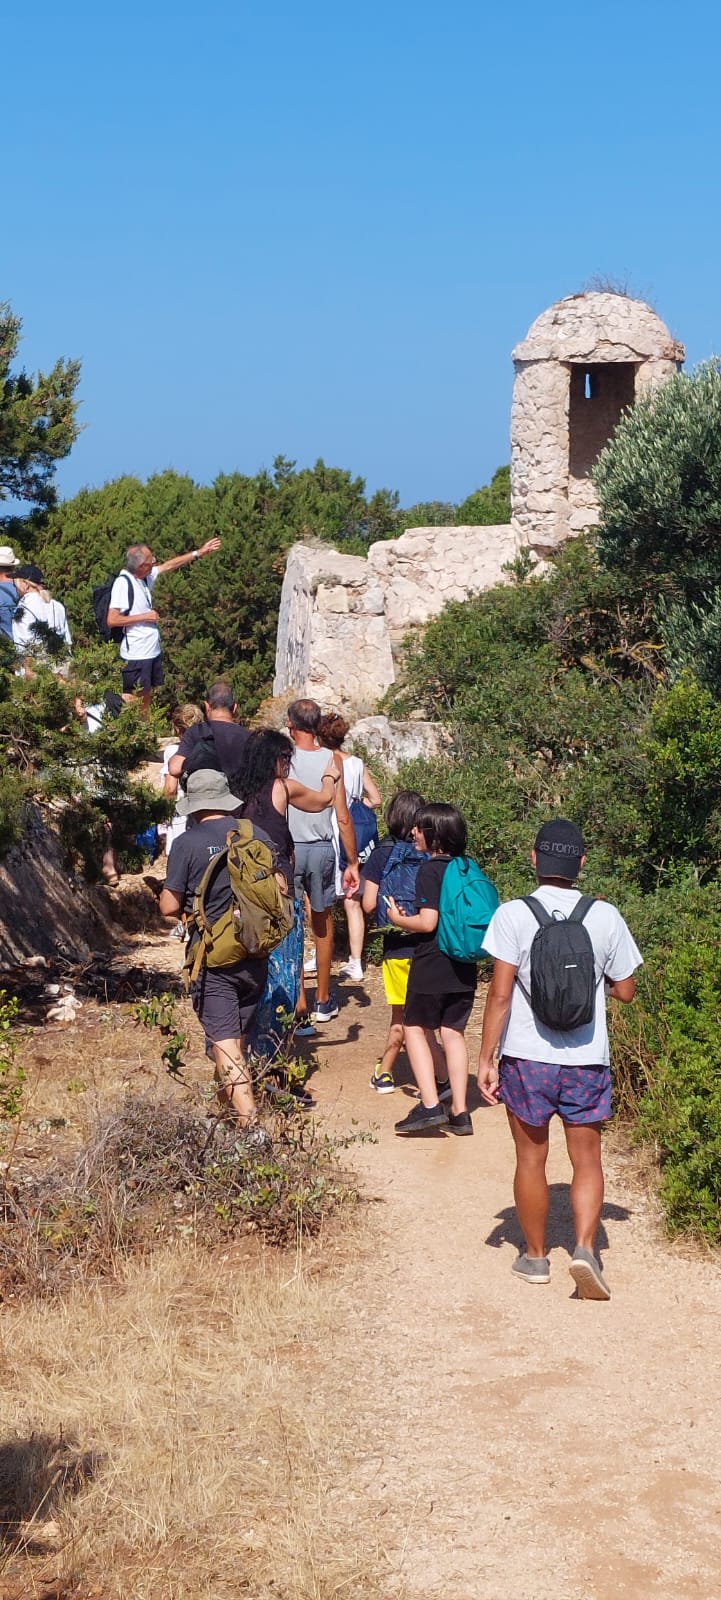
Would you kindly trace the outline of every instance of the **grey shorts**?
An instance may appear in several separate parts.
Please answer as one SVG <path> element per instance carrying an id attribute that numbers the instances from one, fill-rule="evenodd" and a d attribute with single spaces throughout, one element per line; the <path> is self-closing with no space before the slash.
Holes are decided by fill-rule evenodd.
<path id="1" fill-rule="evenodd" d="M 336 898 L 335 882 L 336 866 L 335 851 L 331 840 L 311 843 L 295 843 L 295 897 L 302 901 L 303 894 L 307 893 L 312 911 L 321 912 L 332 906 Z"/>
<path id="2" fill-rule="evenodd" d="M 245 962 L 242 966 L 219 969 L 205 969 L 191 986 L 191 998 L 193 1007 L 210 1043 L 228 1039 L 240 1039 L 248 1032 L 265 986 L 268 964 L 265 958 Z"/>

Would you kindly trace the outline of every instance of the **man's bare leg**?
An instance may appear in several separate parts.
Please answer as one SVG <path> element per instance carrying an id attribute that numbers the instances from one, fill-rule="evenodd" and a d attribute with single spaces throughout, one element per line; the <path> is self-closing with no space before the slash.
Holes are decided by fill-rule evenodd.
<path id="1" fill-rule="evenodd" d="M 567 1148 L 573 1171 L 570 1195 L 577 1244 L 594 1253 L 604 1194 L 604 1178 L 601 1159 L 601 1124 L 573 1125 L 563 1123 Z"/>
<path id="2" fill-rule="evenodd" d="M 548 1127 L 535 1127 L 522 1121 L 510 1109 L 507 1113 L 516 1151 L 516 1170 L 514 1180 L 514 1196 L 519 1223 L 525 1238 L 528 1257 L 538 1259 L 546 1256 L 545 1233 L 549 1202 L 549 1194 L 545 1171 L 549 1145 Z"/>
<path id="3" fill-rule="evenodd" d="M 330 998 L 330 981 L 333 947 L 333 928 L 331 910 L 318 912 L 311 910 L 311 924 L 315 942 L 316 952 L 317 976 L 316 1002 L 328 1002 Z"/>
<path id="4" fill-rule="evenodd" d="M 241 1125 L 246 1126 L 257 1121 L 257 1112 L 253 1094 L 252 1081 L 245 1054 L 243 1039 L 229 1039 L 213 1042 L 213 1054 L 215 1065 L 215 1074 L 220 1102 L 230 1109 Z"/>

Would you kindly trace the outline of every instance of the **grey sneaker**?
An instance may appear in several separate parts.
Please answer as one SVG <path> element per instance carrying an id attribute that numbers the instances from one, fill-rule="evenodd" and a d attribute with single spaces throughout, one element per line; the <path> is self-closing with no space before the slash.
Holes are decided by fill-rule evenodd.
<path id="1" fill-rule="evenodd" d="M 583 1247 L 577 1245 L 569 1269 L 570 1273 L 578 1289 L 579 1297 L 585 1299 L 607 1301 L 611 1298 L 610 1291 L 603 1277 L 599 1263 L 593 1254 Z"/>
<path id="2" fill-rule="evenodd" d="M 524 1253 L 518 1256 L 512 1265 L 512 1271 L 526 1282 L 530 1284 L 548 1284 L 550 1280 L 550 1264 L 548 1258 L 532 1258 Z"/>

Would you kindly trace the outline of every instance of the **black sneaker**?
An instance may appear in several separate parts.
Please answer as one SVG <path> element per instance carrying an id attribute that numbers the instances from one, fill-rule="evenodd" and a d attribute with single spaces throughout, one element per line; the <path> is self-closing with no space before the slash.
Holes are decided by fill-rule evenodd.
<path id="1" fill-rule="evenodd" d="M 438 1096 L 438 1100 L 443 1103 L 451 1102 L 452 1096 L 452 1090 L 450 1081 L 448 1079 L 440 1081 L 436 1080 L 436 1088 Z M 412 1091 L 414 1096 L 418 1101 L 421 1098 L 419 1090 L 416 1088 Z"/>
<path id="2" fill-rule="evenodd" d="M 427 1130 L 445 1126 L 448 1122 L 448 1118 L 445 1108 L 440 1102 L 432 1108 L 426 1108 L 420 1101 L 405 1118 L 395 1124 L 395 1133 L 401 1135 L 405 1135 L 422 1133 Z"/>
<path id="3" fill-rule="evenodd" d="M 474 1131 L 470 1114 L 467 1110 L 456 1114 L 448 1112 L 448 1131 L 459 1136 L 466 1136 L 473 1135 Z"/>

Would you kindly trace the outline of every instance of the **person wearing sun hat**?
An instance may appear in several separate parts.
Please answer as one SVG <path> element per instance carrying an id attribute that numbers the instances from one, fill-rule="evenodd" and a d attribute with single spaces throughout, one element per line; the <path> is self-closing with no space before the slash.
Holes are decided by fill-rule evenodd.
<path id="1" fill-rule="evenodd" d="M 0 632 L 12 640 L 12 620 L 20 596 L 13 580 L 14 574 L 20 564 L 11 546 L 3 544 L 0 548 Z"/>
<path id="2" fill-rule="evenodd" d="M 268 958 L 247 958 L 235 966 L 213 969 L 205 967 L 191 986 L 191 1000 L 213 1058 L 219 1096 L 244 1131 L 247 1141 L 261 1148 L 269 1144 L 268 1135 L 259 1127 L 245 1042 L 266 984 Z M 215 770 L 201 769 L 188 775 L 186 795 L 177 801 L 177 812 L 192 819 L 194 824 L 174 840 L 168 860 L 165 884 L 158 901 L 161 914 L 175 919 L 192 911 L 195 892 L 211 860 L 225 849 L 233 818 L 243 802 L 232 793 L 225 773 Z M 232 901 L 228 867 L 222 866 L 208 888 L 205 909 L 211 925 L 227 911 Z M 272 848 L 271 840 L 258 829 L 253 830 Z"/>
<path id="3" fill-rule="evenodd" d="M 549 1144 L 549 1123 L 555 1113 L 561 1118 L 573 1174 L 570 1196 L 577 1242 L 569 1269 L 582 1299 L 608 1300 L 611 1296 L 595 1252 L 604 1190 L 601 1156 L 601 1127 L 611 1114 L 611 1082 L 605 997 L 629 1003 L 635 995 L 635 971 L 643 959 L 623 918 L 615 907 L 603 899 L 583 899 L 575 885 L 586 859 L 586 845 L 576 824 L 561 818 L 548 821 L 538 832 L 530 855 L 538 885 L 529 897 L 504 902 L 493 915 L 484 939 L 484 948 L 494 959 L 494 973 L 486 1001 L 477 1082 L 487 1103 L 504 1103 L 516 1150 L 515 1201 L 526 1249 L 515 1259 L 511 1270 L 527 1284 L 546 1284 L 551 1280 L 545 1233 L 550 1196 L 545 1173 Z M 561 997 L 587 963 L 589 1020 L 566 1030 L 549 1026 L 532 1007 L 531 990 L 538 1007 L 539 991 L 532 988 L 531 948 L 537 936 L 541 940 L 549 924 L 567 924 L 581 935 L 580 941 L 570 932 L 563 936 L 564 954 L 554 933 L 549 977 Z M 497 1045 L 501 1061 L 493 1062 Z"/>

